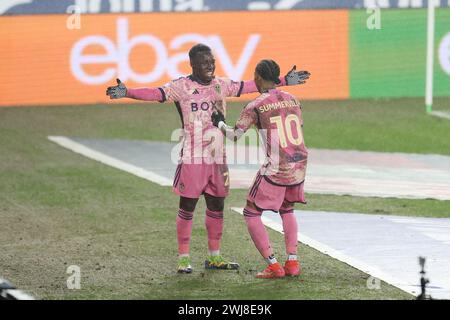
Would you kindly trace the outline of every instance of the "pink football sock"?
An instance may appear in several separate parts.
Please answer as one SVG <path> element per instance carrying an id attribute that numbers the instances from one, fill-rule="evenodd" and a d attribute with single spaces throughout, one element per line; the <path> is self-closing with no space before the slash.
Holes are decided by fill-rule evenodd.
<path id="1" fill-rule="evenodd" d="M 262 212 L 246 207 L 244 210 L 244 215 L 248 230 L 255 245 L 258 250 L 262 256 L 266 259 L 270 256 L 273 255 L 273 251 L 270 245 L 269 238 L 266 230 L 261 220 L 261 216 Z"/>
<path id="2" fill-rule="evenodd" d="M 180 208 L 176 221 L 177 227 L 178 246 L 178 250 L 179 254 L 189 254 L 189 247 L 191 235 L 193 219 L 193 212 L 189 212 L 184 210 Z"/>
<path id="3" fill-rule="evenodd" d="M 298 238 L 297 234 L 298 232 L 298 228 L 296 218 L 293 211 L 293 208 L 283 208 L 280 210 L 280 214 L 282 221 L 285 240 L 286 249 L 286 253 L 288 254 L 296 255 L 297 253 Z"/>
<path id="4" fill-rule="evenodd" d="M 223 211 L 213 211 L 206 209 L 205 223 L 208 235 L 208 248 L 210 252 L 215 251 L 219 251 L 223 228 Z"/>

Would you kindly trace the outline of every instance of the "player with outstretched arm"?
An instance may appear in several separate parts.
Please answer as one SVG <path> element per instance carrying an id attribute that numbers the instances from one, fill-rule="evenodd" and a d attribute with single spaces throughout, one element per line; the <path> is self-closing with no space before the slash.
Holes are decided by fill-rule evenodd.
<path id="1" fill-rule="evenodd" d="M 234 128 L 226 125 L 224 115 L 218 111 L 213 113 L 211 118 L 213 125 L 218 127 L 229 139 L 237 140 L 254 124 L 265 144 L 266 158 L 264 163 L 258 172 L 247 196 L 247 204 L 243 211 L 248 230 L 256 247 L 269 265 L 264 271 L 257 273 L 256 278 L 276 278 L 299 275 L 301 271 L 297 256 L 297 234 L 298 230 L 296 218 L 293 211 L 295 202 L 306 203 L 303 189 L 306 169 L 308 152 L 304 143 L 302 128 L 303 124 L 301 104 L 292 94 L 275 89 L 279 80 L 280 68 L 274 60 L 261 60 L 256 67 L 254 75 L 255 83 L 261 95 L 246 106 L 241 113 Z M 277 261 L 270 245 L 268 234 L 261 220 L 262 210 L 271 210 L 280 213 L 284 232 L 287 258 L 284 267 Z"/>
<path id="2" fill-rule="evenodd" d="M 173 191 L 180 196 L 178 216 L 176 221 L 177 231 L 179 260 L 177 269 L 179 273 L 192 273 L 190 258 L 190 242 L 194 210 L 200 196 L 204 195 L 207 207 L 205 221 L 208 239 L 208 256 L 205 262 L 205 269 L 239 269 L 239 264 L 224 259 L 220 253 L 220 244 L 222 236 L 224 200 L 229 191 L 229 182 L 228 169 L 224 151 L 222 158 L 218 161 L 214 151 L 224 147 L 216 145 L 222 142 L 211 137 L 211 131 L 219 131 L 210 123 L 211 115 L 214 110 L 219 110 L 222 114 L 226 114 L 226 97 L 238 97 L 242 94 L 258 91 L 254 81 L 234 81 L 223 78 L 215 77 L 215 59 L 210 48 L 203 44 L 197 44 L 190 49 L 189 56 L 192 74 L 172 81 L 161 87 L 128 89 L 118 78 L 116 86 L 108 87 L 106 93 L 111 99 L 130 98 L 147 101 L 174 102 L 179 113 L 184 131 L 184 139 L 179 162 L 174 178 Z M 295 67 L 284 77 L 280 79 L 280 85 L 294 85 L 304 83 L 309 76 L 307 71 L 296 71 Z"/>

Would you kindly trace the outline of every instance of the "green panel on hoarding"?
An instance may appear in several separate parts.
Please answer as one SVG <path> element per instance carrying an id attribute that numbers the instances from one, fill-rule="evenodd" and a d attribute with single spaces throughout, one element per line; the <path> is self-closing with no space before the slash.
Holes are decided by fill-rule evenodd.
<path id="1" fill-rule="evenodd" d="M 439 96 L 450 96 L 450 9 L 436 9 L 436 19 L 435 42 L 435 46 L 436 50 L 435 54 L 434 77 L 434 95 Z M 446 62 L 445 63 L 439 59 L 439 47 L 443 47 L 446 43 L 445 50 L 446 53 L 445 58 Z"/>
<path id="2" fill-rule="evenodd" d="M 370 30 L 367 26 L 367 21 L 373 13 L 368 13 L 364 10 L 356 10 L 350 11 L 349 23 L 350 27 L 350 55 L 350 94 L 352 98 L 369 97 L 413 97 L 424 96 L 425 86 L 427 27 L 427 10 L 423 9 L 415 10 L 382 10 L 380 12 L 381 28 Z M 450 33 L 450 9 L 437 9 L 436 14 L 434 81 L 434 95 L 450 95 L 450 75 L 446 73 L 441 65 L 437 50 L 445 35 Z"/>

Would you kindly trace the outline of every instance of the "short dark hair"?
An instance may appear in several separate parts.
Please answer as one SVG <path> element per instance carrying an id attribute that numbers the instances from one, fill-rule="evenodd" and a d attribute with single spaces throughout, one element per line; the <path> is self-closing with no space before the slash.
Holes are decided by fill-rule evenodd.
<path id="1" fill-rule="evenodd" d="M 206 52 L 207 53 L 211 53 L 212 51 L 210 47 L 204 44 L 200 43 L 195 45 L 189 50 L 189 56 L 190 60 L 193 60 L 198 53 Z"/>
<path id="2" fill-rule="evenodd" d="M 278 64 L 273 60 L 269 59 L 265 59 L 260 61 L 256 67 L 256 72 L 265 80 L 274 82 L 275 84 L 279 84 L 280 82 L 279 78 L 280 74 L 280 68 Z"/>

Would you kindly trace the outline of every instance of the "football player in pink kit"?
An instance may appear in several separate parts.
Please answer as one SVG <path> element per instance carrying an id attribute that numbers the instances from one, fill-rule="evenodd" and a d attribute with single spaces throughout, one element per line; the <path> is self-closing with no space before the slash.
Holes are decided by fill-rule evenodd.
<path id="1" fill-rule="evenodd" d="M 214 112 L 211 119 L 214 125 L 218 127 L 228 138 L 236 140 L 254 124 L 265 142 L 266 152 L 266 158 L 264 164 L 260 169 L 248 193 L 246 206 L 243 211 L 248 230 L 256 247 L 268 263 L 268 267 L 263 271 L 257 274 L 257 278 L 278 278 L 286 275 L 295 276 L 300 275 L 300 265 L 297 258 L 297 222 L 293 211 L 295 202 L 306 203 L 303 189 L 308 152 L 305 146 L 302 131 L 303 124 L 301 107 L 297 99 L 290 94 L 276 89 L 276 85 L 279 81 L 280 67 L 272 60 L 262 60 L 255 69 L 255 83 L 261 95 L 244 108 L 234 128 L 226 125 L 224 115 L 219 112 Z M 261 220 L 262 210 L 271 210 L 279 213 L 282 219 L 285 241 L 287 258 L 284 267 L 274 257 L 266 230 Z"/>
<path id="2" fill-rule="evenodd" d="M 208 237 L 208 247 L 209 255 L 205 263 L 205 269 L 239 269 L 239 264 L 227 261 L 220 255 L 220 242 L 222 237 L 224 200 L 228 194 L 229 184 L 228 169 L 222 145 L 216 146 L 224 142 L 214 140 L 214 132 L 218 133 L 222 139 L 221 133 L 210 123 L 211 115 L 214 110 L 218 110 L 226 115 L 226 98 L 257 91 L 254 81 L 242 81 L 238 82 L 214 76 L 215 68 L 215 60 L 210 48 L 203 44 L 196 44 L 189 52 L 190 64 L 192 68 L 192 74 L 172 81 L 159 88 L 147 88 L 127 89 L 124 84 L 117 78 L 118 86 L 108 87 L 106 93 L 111 99 L 124 98 L 124 97 L 149 101 L 173 101 L 179 113 L 184 131 L 184 139 L 179 164 L 176 170 L 173 186 L 173 191 L 180 196 L 179 209 L 177 220 L 178 251 L 179 255 L 178 273 L 192 273 L 192 268 L 190 262 L 189 249 L 192 227 L 193 213 L 200 196 L 204 195 L 207 207 L 205 221 Z M 282 85 L 292 85 L 304 83 L 309 76 L 309 72 L 303 71 L 296 72 L 295 67 L 286 76 L 280 79 Z M 214 151 L 221 150 L 222 157 Z"/>

